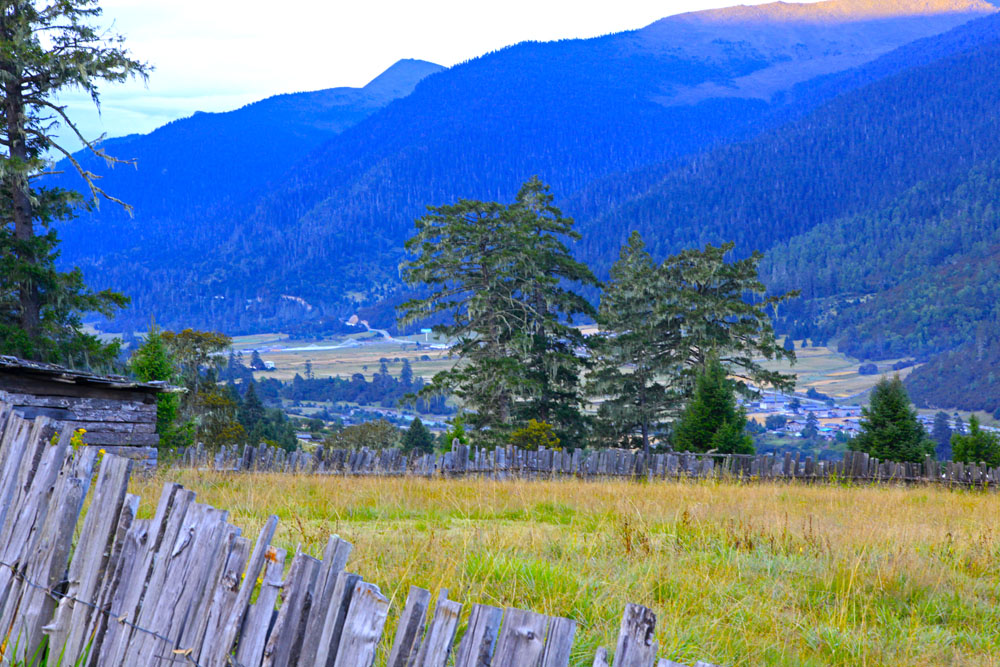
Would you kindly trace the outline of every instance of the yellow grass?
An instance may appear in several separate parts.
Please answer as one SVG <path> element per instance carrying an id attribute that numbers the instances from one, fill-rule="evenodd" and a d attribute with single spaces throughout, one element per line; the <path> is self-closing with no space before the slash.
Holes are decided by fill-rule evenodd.
<path id="1" fill-rule="evenodd" d="M 295 374 L 306 376 L 306 361 L 311 361 L 314 376 L 318 378 L 335 376 L 348 377 L 355 373 L 363 373 L 368 379 L 379 370 L 379 360 L 384 357 L 391 361 L 396 358 L 409 360 L 415 376 L 422 376 L 428 379 L 439 371 L 449 369 L 456 363 L 447 350 L 433 349 L 425 346 L 418 350 L 412 345 L 380 340 L 366 341 L 363 345 L 332 350 L 313 349 L 292 351 L 278 350 L 261 352 L 262 359 L 275 363 L 275 371 L 255 372 L 256 379 L 273 378 L 285 381 L 291 380 Z M 326 340 L 303 340 L 286 338 L 278 334 L 234 337 L 234 349 L 243 350 L 245 363 L 249 361 L 249 351 L 259 347 L 304 348 L 310 346 L 329 346 L 342 343 L 347 340 L 368 337 L 370 332 Z M 398 376 L 402 364 L 393 362 L 388 369 L 392 375 Z M 409 336 L 408 340 L 424 341 L 422 336 Z M 425 356 L 429 357 L 430 361 L 421 360 Z M 440 342 L 432 338 L 431 343 Z"/>
<path id="2" fill-rule="evenodd" d="M 269 513 L 282 518 L 276 543 L 291 552 L 298 544 L 317 557 L 328 534 L 336 533 L 356 545 L 348 568 L 377 584 L 392 601 L 386 647 L 411 583 L 436 591 L 444 586 L 468 610 L 471 603 L 517 606 L 579 621 L 573 664 L 589 665 L 597 646 L 612 648 L 623 606 L 630 601 L 648 604 L 658 615 L 657 638 L 663 655 L 690 664 L 700 659 L 723 665 L 992 665 L 1000 663 L 1000 541 L 994 528 L 1000 507 L 998 494 L 929 488 L 854 488 L 773 484 L 581 482 L 507 482 L 252 475 L 170 471 L 132 484 L 143 499 L 143 514 L 151 514 L 163 480 L 176 480 L 197 491 L 200 500 L 231 511 L 231 520 L 254 537 Z"/>
<path id="3" fill-rule="evenodd" d="M 801 347 L 801 341 L 796 341 L 796 362 L 793 366 L 786 362 L 766 361 L 762 364 L 767 368 L 787 373 L 793 373 L 796 377 L 796 390 L 801 392 L 812 388 L 838 399 L 851 399 L 868 390 L 877 383 L 882 375 L 860 375 L 857 371 L 861 362 L 827 347 Z M 900 377 L 905 378 L 915 367 L 909 367 L 899 371 Z M 887 368 L 897 360 L 886 360 L 878 362 L 880 367 Z"/>

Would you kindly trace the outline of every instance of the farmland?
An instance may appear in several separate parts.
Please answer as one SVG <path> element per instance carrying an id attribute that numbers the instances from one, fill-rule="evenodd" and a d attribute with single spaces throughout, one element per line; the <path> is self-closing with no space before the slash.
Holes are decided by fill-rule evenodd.
<path id="1" fill-rule="evenodd" d="M 269 334 L 235 337 L 233 343 L 234 350 L 242 351 L 247 358 L 253 349 L 259 350 L 263 358 L 275 364 L 275 371 L 255 373 L 257 379 L 271 377 L 284 381 L 291 380 L 296 373 L 305 377 L 307 360 L 311 362 L 315 377 L 349 376 L 360 372 L 370 379 L 379 368 L 380 359 L 398 360 L 409 359 L 415 375 L 429 378 L 438 371 L 449 368 L 456 362 L 435 338 L 425 341 L 422 335 L 388 339 L 376 333 L 362 333 L 331 339 L 291 339 L 281 334 Z M 398 361 L 395 367 L 394 374 L 398 374 Z"/>
<path id="2" fill-rule="evenodd" d="M 389 635 L 411 584 L 451 590 L 451 598 L 467 603 L 509 605 L 574 618 L 580 623 L 573 664 L 589 664 L 596 646 L 613 646 L 622 607 L 628 600 L 648 605 L 658 613 L 657 638 L 664 654 L 681 661 L 707 660 L 725 665 L 991 665 L 1000 661 L 1000 568 L 1000 538 L 990 526 L 1000 507 L 997 494 L 931 488 L 796 486 L 777 484 L 493 481 L 245 475 L 169 470 L 132 482 L 145 501 L 139 513 L 149 517 L 161 482 L 174 479 L 198 492 L 200 501 L 230 509 L 232 521 L 253 535 L 271 512 L 281 517 L 277 545 L 318 555 L 328 534 L 336 533 L 356 545 L 347 568 L 378 584 L 392 602 Z"/>
<path id="3" fill-rule="evenodd" d="M 397 338 L 386 338 L 374 333 L 364 333 L 323 340 L 295 340 L 280 334 L 267 334 L 235 337 L 233 348 L 247 354 L 257 348 L 264 359 L 275 363 L 275 371 L 257 373 L 257 377 L 271 377 L 288 381 L 297 373 L 304 376 L 306 360 L 311 360 L 314 376 L 321 377 L 340 375 L 347 378 L 354 373 L 362 373 L 369 377 L 378 370 L 380 359 L 409 359 L 415 374 L 429 378 L 437 371 L 449 368 L 456 362 L 443 347 L 446 341 L 431 337 L 428 342 L 420 335 Z M 796 374 L 798 390 L 803 392 L 811 388 L 839 399 L 850 399 L 870 389 L 881 375 L 860 375 L 858 371 L 859 361 L 827 347 L 804 347 L 796 350 L 797 362 L 793 365 L 783 362 L 767 362 L 765 367 Z M 880 362 L 880 372 L 888 372 L 893 361 Z M 912 367 L 899 371 L 904 378 Z M 584 332 L 593 333 L 593 326 Z"/>

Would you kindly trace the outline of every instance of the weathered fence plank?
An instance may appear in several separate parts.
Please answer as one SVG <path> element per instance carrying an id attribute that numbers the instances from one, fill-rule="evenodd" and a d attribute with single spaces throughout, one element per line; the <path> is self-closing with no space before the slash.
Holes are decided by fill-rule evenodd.
<path id="1" fill-rule="evenodd" d="M 377 586 L 364 582 L 359 582 L 355 586 L 351 599 L 351 603 L 344 623 L 343 632 L 338 650 L 334 667 L 370 667 L 374 661 L 378 643 L 381 638 L 388 612 L 389 602 L 380 592 Z"/>
<path id="2" fill-rule="evenodd" d="M 614 655 L 613 667 L 651 667 L 656 657 L 657 645 L 655 639 L 656 616 L 649 608 L 640 605 L 628 603 L 623 616 Z"/>
<path id="3" fill-rule="evenodd" d="M 415 662 L 416 667 L 444 667 L 451 652 L 453 642 L 457 631 L 462 605 L 447 598 L 448 590 L 443 588 L 439 593 L 436 603 L 433 616 Z"/>
<path id="4" fill-rule="evenodd" d="M 515 667 L 539 664 L 544 651 L 544 639 L 548 620 L 546 616 L 531 611 L 509 608 L 505 611 L 495 656 L 492 664 L 496 667 Z"/>
<path id="5" fill-rule="evenodd" d="M 570 619 L 553 616 L 550 620 L 545 643 L 545 647 L 541 662 L 541 667 L 567 667 L 569 663 L 576 626 L 576 622 Z"/>
<path id="6" fill-rule="evenodd" d="M 281 591 L 286 553 L 282 548 L 270 547 L 266 554 L 266 566 L 256 602 L 249 609 L 239 636 L 237 655 L 237 663 L 243 665 L 261 665 L 265 644 L 278 597 Z"/>
<path id="7" fill-rule="evenodd" d="M 183 663 L 208 667 L 239 665 L 247 667 L 367 667 L 374 663 L 388 618 L 389 602 L 375 586 L 344 570 L 352 545 L 332 536 L 321 561 L 297 552 L 283 581 L 285 552 L 270 545 L 276 530 L 277 517 L 269 517 L 254 546 L 229 522 L 226 512 L 195 502 L 195 494 L 175 484 L 164 484 L 153 519 L 136 520 L 139 499 L 126 493 L 133 462 L 121 456 L 99 456 L 93 447 L 69 446 L 73 433 L 67 426 L 57 433 L 48 418 L 23 419 L 0 400 L 0 557 L 7 566 L 0 568 L 0 621 L 23 642 L 23 655 L 6 656 L 6 644 L 0 646 L 0 661 L 30 655 L 47 632 L 49 639 L 48 665 L 75 664 L 81 652 L 90 651 L 84 667 L 124 667 L 138 664 Z M 576 625 L 572 619 L 552 618 L 529 611 L 474 605 L 453 662 L 456 667 L 565 667 L 569 662 Z M 463 606 L 440 591 L 430 624 L 426 622 L 431 593 L 413 586 L 398 624 L 388 662 L 389 667 L 446 667 L 450 660 Z M 525 452 L 512 448 L 490 452 L 459 447 L 446 462 L 418 456 L 415 464 L 432 473 L 549 476 L 580 471 L 569 454 L 545 450 Z M 296 467 L 356 474 L 397 474 L 406 469 L 406 459 L 394 452 L 357 452 L 351 457 L 332 454 L 303 463 L 260 446 L 215 457 L 252 468 Z M 656 619 L 647 608 L 628 606 L 614 665 L 638 665 Z M 630 452 L 603 453 L 595 469 L 635 476 L 664 469 L 670 457 L 647 460 Z M 71 549 L 73 535 L 89 492 L 90 503 L 77 544 Z M 684 457 L 683 468 L 702 474 L 709 468 L 694 457 Z M 969 466 L 971 479 L 983 479 L 987 473 Z M 597 653 L 594 664 L 607 666 L 606 653 Z M 197 450 L 185 459 L 194 463 L 206 454 Z M 95 463 L 100 465 L 91 491 Z"/>
<path id="8" fill-rule="evenodd" d="M 466 632 L 460 643 L 455 662 L 455 667 L 490 667 L 503 617 L 503 612 L 502 608 L 478 604 L 473 606 L 470 615 Z"/>
<path id="9" fill-rule="evenodd" d="M 405 605 L 398 622 L 395 638 L 387 662 L 387 667 L 408 667 L 415 663 L 419 650 L 426 622 L 431 596 L 429 591 L 415 586 L 411 586 Z M 456 660 L 456 667 L 461 667 L 465 664 Z M 470 629 L 474 626 L 470 618 Z"/>

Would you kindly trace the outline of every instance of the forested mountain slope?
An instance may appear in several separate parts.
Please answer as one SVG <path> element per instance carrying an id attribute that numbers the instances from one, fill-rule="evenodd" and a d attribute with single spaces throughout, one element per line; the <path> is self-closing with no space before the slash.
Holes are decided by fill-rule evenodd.
<path id="1" fill-rule="evenodd" d="M 594 244 L 610 230 L 640 229 L 659 255 L 693 244 L 734 239 L 743 247 L 769 250 L 761 275 L 773 290 L 801 289 L 804 297 L 783 308 L 783 327 L 796 338 L 835 339 L 844 352 L 863 358 L 880 359 L 911 355 L 926 363 L 909 380 L 917 400 L 926 406 L 1000 408 L 1000 375 L 987 370 L 1000 359 L 1000 134 L 1000 17 L 993 16 L 957 29 L 951 36 L 951 55 L 896 74 L 838 97 L 801 119 L 744 143 L 720 147 L 670 170 L 662 180 L 616 209 L 584 225 L 587 255 L 603 257 L 607 249 Z M 927 42 L 935 53 L 942 44 Z"/>
<path id="2" fill-rule="evenodd" d="M 101 186 L 134 208 L 134 219 L 115 206 L 105 203 L 98 211 L 62 228 L 63 254 L 72 262 L 84 261 L 84 266 L 102 267 L 102 257 L 127 250 L 122 260 L 133 265 L 124 268 L 133 276 L 157 269 L 160 262 L 169 265 L 212 253 L 217 248 L 197 242 L 219 243 L 219 234 L 203 235 L 208 222 L 227 218 L 235 207 L 258 194 L 265 184 L 282 176 L 292 165 L 327 140 L 374 113 L 393 100 L 408 95 L 420 80 L 444 68 L 419 60 L 401 60 L 362 88 L 337 88 L 274 96 L 227 113 L 199 113 L 170 123 L 147 135 L 134 135 L 108 140 L 104 145 L 109 154 L 137 161 L 136 168 L 119 166 L 112 170 L 85 151 L 76 156 L 90 170 L 103 175 Z M 80 189 L 82 185 L 71 168 L 58 184 Z M 118 289 L 129 290 L 128 282 L 112 281 Z M 181 255 L 184 244 L 191 245 L 190 255 Z M 103 282 L 100 273 L 91 280 Z"/>
<path id="3" fill-rule="evenodd" d="M 994 31 L 991 41 L 974 50 L 906 71 L 838 97 L 806 117 L 748 142 L 725 146 L 701 155 L 670 171 L 664 180 L 616 209 L 585 224 L 581 230 L 590 244 L 599 243 L 609 229 L 642 231 L 653 253 L 664 254 L 689 244 L 734 240 L 742 247 L 762 249 L 809 230 L 825 220 L 869 210 L 932 175 L 966 170 L 983 158 L 991 156 L 1000 141 L 1000 116 L 994 112 L 1000 99 L 1000 59 L 1000 18 L 989 18 Z M 605 257 L 608 248 L 590 245 L 584 250 L 587 257 Z M 782 285 L 783 273 L 779 264 L 767 278 Z"/>
<path id="4" fill-rule="evenodd" d="M 564 199 L 602 178 L 639 169 L 651 177 L 623 189 L 625 197 L 660 179 L 658 167 L 719 144 L 750 138 L 781 119 L 798 117 L 823 98 L 868 82 L 872 74 L 841 80 L 824 95 L 809 93 L 837 72 L 868 63 L 913 40 L 938 34 L 995 10 L 979 0 L 901 0 L 874 3 L 857 0 L 836 0 L 799 7 L 779 3 L 761 8 L 724 10 L 671 17 L 640 30 L 588 40 L 520 44 L 460 65 L 422 81 L 410 94 L 333 138 L 278 177 L 260 182 L 265 194 L 252 200 L 227 199 L 214 209 L 178 210 L 175 215 L 149 220 L 140 204 L 133 232 L 110 241 L 93 232 L 104 227 L 105 212 L 79 224 L 66 246 L 66 259 L 81 264 L 94 283 L 126 289 L 135 304 L 119 326 L 142 326 L 153 313 L 162 323 L 221 328 L 234 333 L 336 319 L 354 309 L 354 301 L 373 302 L 397 289 L 402 244 L 425 205 L 451 202 L 460 197 L 508 199 L 526 177 L 537 173 Z M 624 225 L 589 225 L 587 259 L 611 261 Z M 677 234 L 658 241 L 658 249 L 702 239 L 703 234 Z"/>

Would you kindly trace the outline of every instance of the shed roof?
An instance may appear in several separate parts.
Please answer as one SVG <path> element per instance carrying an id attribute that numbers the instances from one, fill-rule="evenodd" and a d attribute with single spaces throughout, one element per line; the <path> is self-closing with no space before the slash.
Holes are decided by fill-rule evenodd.
<path id="1" fill-rule="evenodd" d="M 164 381 L 138 382 L 119 375 L 100 375 L 84 371 L 75 370 L 52 364 L 26 360 L 11 356 L 0 355 L 0 374 L 12 374 L 39 380 L 45 380 L 63 383 L 112 389 L 124 389 L 157 393 L 170 391 L 174 388 Z"/>

